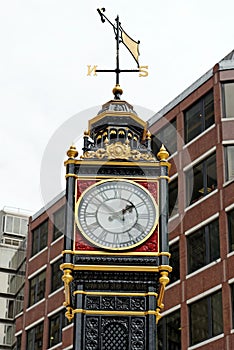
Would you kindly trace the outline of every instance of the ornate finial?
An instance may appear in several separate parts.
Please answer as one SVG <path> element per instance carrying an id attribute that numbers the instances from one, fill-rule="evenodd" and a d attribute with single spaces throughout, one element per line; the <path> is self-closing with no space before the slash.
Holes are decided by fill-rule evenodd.
<path id="1" fill-rule="evenodd" d="M 149 140 L 151 139 L 151 134 L 149 130 L 148 130 L 146 134 L 146 139 Z"/>
<path id="2" fill-rule="evenodd" d="M 116 84 L 112 91 L 115 97 L 115 99 L 120 100 L 121 98 L 121 94 L 122 96 L 123 91 L 119 84 Z"/>
<path id="3" fill-rule="evenodd" d="M 157 156 L 160 161 L 167 161 L 167 160 L 169 156 L 169 154 L 166 149 L 164 145 L 162 143 L 162 145 L 159 152 L 158 152 Z"/>
<path id="4" fill-rule="evenodd" d="M 109 139 L 106 137 L 104 141 L 104 144 L 107 145 L 109 144 Z"/>
<path id="5" fill-rule="evenodd" d="M 89 131 L 87 130 L 84 131 L 84 136 L 88 137 L 89 135 Z"/>
<path id="6" fill-rule="evenodd" d="M 78 155 L 78 151 L 76 149 L 75 145 L 71 145 L 69 150 L 67 152 L 67 156 L 70 158 L 76 158 Z"/>

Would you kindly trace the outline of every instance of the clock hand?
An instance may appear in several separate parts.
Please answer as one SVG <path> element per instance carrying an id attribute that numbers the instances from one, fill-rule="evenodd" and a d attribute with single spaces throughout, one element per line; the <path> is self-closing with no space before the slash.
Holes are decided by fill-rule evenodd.
<path id="1" fill-rule="evenodd" d="M 122 209 L 122 214 L 124 215 L 127 211 L 132 212 L 132 210 L 135 206 L 132 204 L 128 205 L 127 204 L 125 209 Z"/>

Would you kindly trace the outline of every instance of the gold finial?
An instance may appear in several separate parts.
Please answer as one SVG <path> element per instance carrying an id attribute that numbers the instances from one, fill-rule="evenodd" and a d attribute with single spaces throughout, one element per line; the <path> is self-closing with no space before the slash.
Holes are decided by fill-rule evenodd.
<path id="1" fill-rule="evenodd" d="M 67 156 L 70 158 L 74 158 L 78 156 L 78 151 L 76 149 L 75 145 L 71 145 L 69 150 L 67 152 Z"/>
<path id="2" fill-rule="evenodd" d="M 157 156 L 160 161 L 166 161 L 168 159 L 169 155 L 169 154 L 166 149 L 164 145 L 162 143 L 162 145 L 159 152 L 158 152 Z"/>
<path id="3" fill-rule="evenodd" d="M 149 140 L 151 139 L 151 134 L 149 130 L 148 130 L 146 134 L 146 139 Z"/>
<path id="4" fill-rule="evenodd" d="M 119 84 L 116 84 L 112 91 L 115 97 L 115 99 L 120 99 L 120 98 L 123 93 L 123 91 Z"/>
<path id="5" fill-rule="evenodd" d="M 109 143 L 109 139 L 107 138 L 105 138 L 104 143 L 106 145 L 110 144 Z"/>
<path id="6" fill-rule="evenodd" d="M 89 131 L 87 130 L 84 131 L 84 136 L 88 137 L 89 135 Z"/>

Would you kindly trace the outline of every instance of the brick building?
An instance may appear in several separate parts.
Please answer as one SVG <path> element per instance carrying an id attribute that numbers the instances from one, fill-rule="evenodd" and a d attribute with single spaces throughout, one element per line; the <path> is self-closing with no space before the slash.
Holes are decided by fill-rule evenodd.
<path id="1" fill-rule="evenodd" d="M 171 154 L 170 160 L 172 164 L 169 192 L 170 217 L 169 221 L 170 237 L 171 263 L 174 269 L 171 275 L 171 282 L 166 291 L 163 317 L 159 322 L 159 349 L 189 350 L 196 349 L 206 350 L 215 349 L 227 350 L 234 348 L 233 322 L 234 315 L 234 143 L 234 52 L 233 51 L 149 120 L 149 127 L 153 136 L 153 148 L 155 153 L 162 142 Z M 62 260 L 64 215 L 65 198 L 63 193 L 49 204 L 47 210 L 42 209 L 31 219 L 28 240 L 27 265 L 23 312 L 18 315 L 16 325 L 17 349 L 72 349 L 72 325 L 65 321 L 63 304 L 64 296 L 59 267 Z"/>

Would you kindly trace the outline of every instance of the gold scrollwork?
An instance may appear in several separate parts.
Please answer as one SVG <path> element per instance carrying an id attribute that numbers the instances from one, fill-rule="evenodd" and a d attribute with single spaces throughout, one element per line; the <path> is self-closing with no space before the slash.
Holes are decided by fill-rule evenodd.
<path id="1" fill-rule="evenodd" d="M 122 142 L 118 141 L 117 142 L 110 144 L 105 144 L 105 148 L 101 148 L 96 151 L 88 151 L 84 153 L 83 158 L 96 158 L 100 159 L 107 158 L 110 160 L 117 159 L 123 159 L 127 160 L 131 159 L 136 161 L 140 160 L 144 160 L 154 162 L 156 162 L 156 158 L 151 154 L 147 153 L 141 153 L 140 151 L 136 150 L 132 150 L 130 146 L 127 143 L 123 144 Z"/>
<path id="2" fill-rule="evenodd" d="M 159 279 L 160 285 L 160 289 L 158 298 L 157 302 L 156 317 L 156 324 L 160 320 L 162 316 L 160 313 L 160 312 L 164 307 L 163 300 L 165 292 L 166 287 L 170 280 L 168 276 L 169 271 L 173 270 L 172 269 L 169 265 L 168 267 L 168 271 L 164 271 L 166 270 L 160 272 L 161 276 Z"/>
<path id="3" fill-rule="evenodd" d="M 63 304 L 66 308 L 67 311 L 66 311 L 65 315 L 68 319 L 70 322 L 73 317 L 73 313 L 72 309 L 70 305 L 71 303 L 71 299 L 70 284 L 73 280 L 73 276 L 71 274 L 72 270 L 70 269 L 64 269 L 63 272 L 64 273 L 62 277 L 63 283 L 64 281 L 64 286 L 65 300 Z"/>

